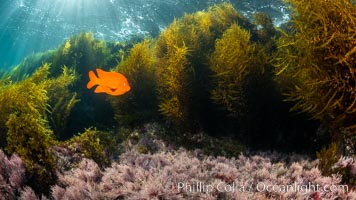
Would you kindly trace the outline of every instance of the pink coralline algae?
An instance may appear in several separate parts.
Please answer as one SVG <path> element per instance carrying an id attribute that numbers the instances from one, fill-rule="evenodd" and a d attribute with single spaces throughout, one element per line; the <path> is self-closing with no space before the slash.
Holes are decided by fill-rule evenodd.
<path id="1" fill-rule="evenodd" d="M 333 199 L 337 198 L 346 199 L 356 199 L 356 192 L 347 186 L 340 183 L 341 177 L 337 175 L 329 177 L 322 176 L 317 166 L 318 161 L 310 161 L 297 156 L 290 156 L 287 162 L 283 161 L 282 156 L 278 154 L 263 154 L 252 156 L 246 156 L 242 155 L 236 159 L 232 158 L 204 156 L 196 152 L 191 152 L 181 149 L 177 151 L 161 152 L 153 154 L 140 154 L 134 151 L 130 151 L 122 154 L 118 162 L 114 162 L 108 169 L 100 170 L 97 164 L 90 160 L 83 159 L 78 168 L 65 172 L 59 176 L 59 184 L 52 187 L 52 195 L 55 200 L 66 199 Z"/>
<path id="2" fill-rule="evenodd" d="M 123 153 L 118 160 L 109 167 L 102 169 L 93 160 L 83 158 L 76 167 L 63 171 L 58 171 L 58 183 L 51 187 L 51 192 L 48 198 L 44 196 L 38 197 L 31 188 L 25 185 L 25 168 L 23 163 L 17 155 L 13 155 L 10 159 L 0 150 L 0 200 L 23 199 L 32 200 L 43 199 L 66 200 L 97 199 L 257 199 L 312 199 L 316 200 L 323 199 L 356 199 L 356 191 L 349 186 L 341 184 L 341 175 L 323 176 L 317 167 L 318 161 L 311 161 L 302 156 L 294 155 L 287 156 L 275 153 L 262 153 L 250 156 L 241 155 L 237 158 L 233 158 L 206 156 L 198 150 L 192 152 L 184 149 L 163 151 L 152 154 L 141 154 L 134 150 Z M 341 164 L 349 160 L 342 159 Z"/>

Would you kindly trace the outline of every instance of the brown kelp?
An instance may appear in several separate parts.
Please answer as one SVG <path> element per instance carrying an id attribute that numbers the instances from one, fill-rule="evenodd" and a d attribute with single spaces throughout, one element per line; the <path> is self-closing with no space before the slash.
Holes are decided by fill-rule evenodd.
<path id="1" fill-rule="evenodd" d="M 77 35 L 71 37 L 62 45 L 58 49 L 54 55 L 51 61 L 49 61 L 52 65 L 57 66 L 61 66 L 65 65 L 76 70 L 80 74 L 86 74 L 88 69 L 93 69 L 99 66 L 106 66 L 110 56 L 110 49 L 106 45 L 106 43 L 102 40 L 98 40 L 94 38 L 92 33 L 83 32 Z M 60 69 L 57 67 L 51 69 L 51 74 L 60 74 Z"/>
<path id="2" fill-rule="evenodd" d="M 118 141 L 115 136 L 110 132 L 97 130 L 96 128 L 88 128 L 82 133 L 77 134 L 68 140 L 60 142 L 54 147 L 55 150 L 66 149 L 65 155 L 61 156 L 59 160 L 66 160 L 61 158 L 62 157 L 70 156 L 74 158 L 73 162 L 77 164 L 81 159 L 85 158 L 94 160 L 100 167 L 105 167 L 109 166 L 112 158 L 118 154 Z M 57 162 L 57 166 L 61 164 L 60 170 L 68 169 L 72 166 L 65 166 L 66 162 Z M 61 151 L 56 151 L 57 155 Z"/>
<path id="3" fill-rule="evenodd" d="M 355 46 L 356 42 L 355 32 L 356 14 L 356 8 L 351 1 L 346 0 L 338 1 L 322 1 L 318 0 L 306 1 L 301 1 L 289 0 L 293 10 L 292 20 L 294 33 L 284 33 L 280 41 L 277 59 L 278 75 L 279 73 L 281 81 L 287 76 L 292 78 L 293 84 L 287 89 L 289 95 L 288 100 L 297 102 L 292 109 L 310 113 L 312 117 L 320 120 L 326 123 L 331 123 L 333 127 L 344 127 L 354 134 L 356 127 L 356 91 L 355 72 L 356 60 L 352 57 L 356 50 Z"/>
<path id="4" fill-rule="evenodd" d="M 223 34 L 222 38 L 216 41 L 215 50 L 211 57 L 211 68 L 214 73 L 214 78 L 216 81 L 216 85 L 212 91 L 212 95 L 211 98 L 216 102 L 224 106 L 226 110 L 230 112 L 233 115 L 237 115 L 242 113 L 244 101 L 244 94 L 243 90 L 244 85 L 243 82 L 250 70 L 249 68 L 253 60 L 252 54 L 256 46 L 250 43 L 250 35 L 248 31 L 241 29 L 238 25 L 234 24 Z"/>
<path id="5" fill-rule="evenodd" d="M 150 120 L 154 120 L 158 114 L 156 89 L 156 82 L 154 62 L 155 61 L 154 53 L 152 50 L 152 41 L 146 40 L 142 42 L 134 45 L 130 50 L 128 56 L 124 58 L 122 62 L 116 67 L 115 71 L 122 73 L 126 76 L 131 86 L 131 91 L 119 98 L 115 97 L 109 97 L 110 101 L 115 113 L 115 119 L 119 125 L 132 125 Z"/>
<path id="6" fill-rule="evenodd" d="M 64 101 L 58 97 L 54 90 L 62 91 L 69 96 L 66 87 L 74 81 L 75 77 L 74 73 L 69 71 L 64 67 L 63 74 L 57 78 L 49 78 L 49 64 L 44 64 L 39 68 L 30 76 L 18 82 L 12 82 L 2 83 L 0 91 L 0 107 L 1 111 L 0 118 L 0 126 L 2 137 L 6 137 L 6 148 L 9 153 L 17 153 L 25 163 L 30 176 L 30 183 L 36 185 L 38 184 L 47 185 L 52 183 L 55 177 L 54 172 L 54 157 L 49 148 L 55 143 L 54 133 L 48 125 L 48 118 L 57 119 L 61 121 L 65 120 L 65 115 L 69 113 L 72 106 L 70 102 L 75 103 L 75 94 L 72 94 L 71 101 Z M 54 111 L 49 104 L 58 105 L 56 104 L 64 105 L 64 102 L 66 105 Z M 42 189 L 36 187 L 36 191 L 42 192 L 47 190 L 44 185 Z M 54 114 L 58 115 L 55 117 L 51 116 Z"/>
<path id="7" fill-rule="evenodd" d="M 356 61 L 354 58 L 356 39 L 355 32 L 356 28 L 356 8 L 353 1 L 345 0 L 338 1 L 304 0 L 300 1 L 294 0 L 288 0 L 292 10 L 292 23 L 290 32 L 284 32 L 279 42 L 278 54 L 276 57 L 277 75 L 277 79 L 284 88 L 284 92 L 288 94 L 288 100 L 296 102 L 292 110 L 297 110 L 309 113 L 314 119 L 318 119 L 336 129 L 344 127 L 353 135 L 356 130 L 356 81 L 355 72 Z"/>
<path id="8" fill-rule="evenodd" d="M 66 128 L 71 112 L 74 107 L 80 100 L 77 95 L 77 92 L 70 91 L 69 87 L 73 85 L 76 81 L 77 77 L 74 69 L 64 66 L 62 69 L 62 74 L 54 78 L 52 78 L 46 82 L 47 86 L 47 95 L 49 98 L 49 102 L 48 100 L 49 107 L 47 110 L 48 120 L 53 131 L 57 138 L 62 138 L 65 132 Z"/>
<path id="9" fill-rule="evenodd" d="M 224 3 L 219 5 L 211 7 L 205 12 L 199 12 L 192 14 L 188 14 L 181 18 L 176 20 L 158 37 L 156 50 L 157 62 L 157 84 L 158 90 L 159 106 L 161 113 L 173 122 L 181 127 L 185 126 L 191 128 L 195 126 L 195 122 L 199 124 L 204 116 L 202 113 L 208 112 L 209 102 L 210 77 L 211 72 L 208 65 L 209 54 L 213 51 L 215 40 L 220 37 L 224 31 L 234 23 L 238 23 L 245 27 L 250 24 L 234 10 L 231 4 Z"/>

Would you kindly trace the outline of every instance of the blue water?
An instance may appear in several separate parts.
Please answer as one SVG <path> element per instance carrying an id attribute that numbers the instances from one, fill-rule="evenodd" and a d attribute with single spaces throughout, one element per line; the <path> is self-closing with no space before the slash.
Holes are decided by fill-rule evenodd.
<path id="1" fill-rule="evenodd" d="M 185 13 L 189 13 L 205 9 L 209 6 L 218 3 L 224 2 L 220 0 L 0 0 L 0 69 L 8 69 L 16 65 L 25 57 L 34 53 L 56 48 L 60 44 L 66 39 L 75 34 L 85 31 L 93 32 L 96 38 L 114 41 L 121 41 L 129 39 L 133 37 L 140 37 L 148 35 L 155 36 L 175 19 L 180 17 Z M 261 11 L 269 13 L 277 25 L 286 15 L 286 11 L 280 1 L 270 0 L 231 0 L 226 2 L 230 2 L 242 13 L 247 16 L 251 16 L 255 11 Z"/>

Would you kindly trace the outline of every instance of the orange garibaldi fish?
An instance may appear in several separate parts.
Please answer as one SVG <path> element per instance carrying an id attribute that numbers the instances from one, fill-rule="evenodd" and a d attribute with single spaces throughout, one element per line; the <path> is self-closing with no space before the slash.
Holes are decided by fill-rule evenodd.
<path id="1" fill-rule="evenodd" d="M 96 69 L 96 71 L 98 75 L 98 78 L 92 70 L 89 71 L 89 78 L 90 80 L 87 85 L 88 90 L 94 86 L 98 85 L 95 90 L 94 92 L 97 93 L 106 93 L 114 96 L 121 95 L 129 91 L 131 88 L 126 77 L 123 75 L 119 73 L 115 72 L 107 72 L 100 69 Z"/>

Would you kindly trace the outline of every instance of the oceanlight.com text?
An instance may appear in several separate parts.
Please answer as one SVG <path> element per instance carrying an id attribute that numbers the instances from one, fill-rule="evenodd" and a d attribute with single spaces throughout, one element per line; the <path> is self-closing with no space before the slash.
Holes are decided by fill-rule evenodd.
<path id="1" fill-rule="evenodd" d="M 348 185 L 326 185 L 322 186 L 318 184 L 309 183 L 307 184 L 299 184 L 295 182 L 293 184 L 281 185 L 277 185 L 267 184 L 263 182 L 260 182 L 256 184 L 240 184 L 235 182 L 228 184 L 222 181 L 217 184 L 211 185 L 213 184 L 207 184 L 199 181 L 197 182 L 189 183 L 179 182 L 177 186 L 178 192 L 199 193 L 209 193 L 214 191 L 223 192 L 267 192 L 271 193 L 272 192 L 284 193 L 291 192 L 305 193 L 316 192 L 333 192 L 340 191 L 348 192 L 349 190 Z"/>
<path id="2" fill-rule="evenodd" d="M 259 182 L 255 187 L 256 191 L 259 192 L 301 192 L 305 193 L 314 192 L 335 192 L 339 190 L 344 190 L 342 191 L 348 192 L 348 188 L 349 189 L 347 185 L 326 185 L 322 186 L 318 184 L 314 184 L 309 182 L 308 184 L 297 184 L 295 181 L 294 184 L 282 185 L 268 185 L 262 182 Z"/>

